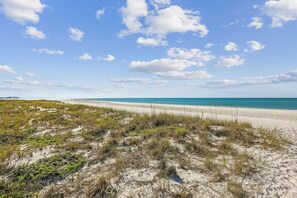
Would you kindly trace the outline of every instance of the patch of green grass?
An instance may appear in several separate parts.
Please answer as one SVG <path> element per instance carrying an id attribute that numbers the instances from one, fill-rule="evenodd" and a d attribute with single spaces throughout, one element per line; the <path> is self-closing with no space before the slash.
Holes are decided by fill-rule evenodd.
<path id="1" fill-rule="evenodd" d="M 44 187 L 50 184 L 63 179 L 70 174 L 74 173 L 80 169 L 84 165 L 85 161 L 84 157 L 81 155 L 77 155 L 69 153 L 64 153 L 66 154 L 55 155 L 51 157 L 41 160 L 34 164 L 22 166 L 16 169 L 11 176 L 10 180 L 4 181 L 0 181 L 0 197 L 4 195 L 10 197 L 30 197 Z"/>
<path id="2" fill-rule="evenodd" d="M 140 131 L 135 131 L 130 135 L 135 136 L 142 136 L 146 138 L 148 138 L 152 137 L 152 136 L 161 138 L 168 137 L 179 139 L 184 137 L 188 134 L 189 130 L 187 128 L 178 126 L 163 126 L 161 127 L 157 127 L 149 129 L 139 130 Z"/>
<path id="3" fill-rule="evenodd" d="M 72 135 L 69 131 L 69 133 L 65 133 L 61 135 L 53 134 L 54 135 L 49 134 L 41 135 L 42 136 L 34 135 L 33 135 L 27 138 L 28 139 L 24 142 L 30 147 L 28 148 L 42 148 L 51 145 L 61 145 L 66 142 L 66 140 L 73 136 Z"/>
<path id="4" fill-rule="evenodd" d="M 268 149 L 281 150 L 284 146 L 285 145 L 289 143 L 289 141 L 285 139 L 278 134 L 277 134 L 275 130 L 270 130 L 262 128 L 260 128 L 259 131 L 258 130 L 261 140 L 261 145 L 264 149 Z"/>
<path id="5" fill-rule="evenodd" d="M 242 198 L 247 197 L 247 196 L 243 188 L 242 189 L 242 185 L 232 181 L 229 181 L 227 184 L 227 191 L 231 193 L 232 194 L 234 198 Z"/>
<path id="6" fill-rule="evenodd" d="M 73 141 L 69 141 L 64 144 L 59 146 L 58 148 L 61 148 L 67 150 L 65 151 L 70 151 L 74 152 L 72 151 L 83 150 L 88 150 L 92 149 L 91 145 L 87 142 L 86 141 L 80 142 Z"/>
<path id="7" fill-rule="evenodd" d="M 167 139 L 162 139 L 154 138 L 150 140 L 147 145 L 147 149 L 146 147 L 148 153 L 155 158 L 161 160 L 159 159 L 163 159 L 167 154 L 175 154 L 179 153 L 179 149 L 170 144 L 169 140 Z"/>

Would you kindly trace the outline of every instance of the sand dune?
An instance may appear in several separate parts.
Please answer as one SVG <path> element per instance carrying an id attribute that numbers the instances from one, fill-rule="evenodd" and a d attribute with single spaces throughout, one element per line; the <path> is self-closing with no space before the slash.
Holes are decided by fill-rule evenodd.
<path id="1" fill-rule="evenodd" d="M 237 120 L 241 122 L 250 122 L 253 126 L 258 127 L 264 127 L 286 129 L 297 129 L 297 110 L 284 110 L 264 109 L 242 108 L 221 107 L 207 106 L 200 106 L 178 105 L 151 104 L 139 103 L 112 102 L 95 101 L 87 100 L 68 100 L 62 102 L 73 104 L 80 104 L 93 106 L 100 107 L 104 107 L 127 111 L 131 112 L 152 114 L 153 113 L 164 113 L 180 115 L 201 116 L 201 117 L 217 119 L 222 120 Z"/>

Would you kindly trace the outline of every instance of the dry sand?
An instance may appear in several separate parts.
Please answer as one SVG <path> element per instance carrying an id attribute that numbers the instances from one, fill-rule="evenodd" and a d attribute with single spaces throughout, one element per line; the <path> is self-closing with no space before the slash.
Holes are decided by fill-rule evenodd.
<path id="1" fill-rule="evenodd" d="M 178 105 L 151 104 L 139 103 L 112 102 L 95 101 L 86 100 L 68 100 L 62 102 L 73 104 L 79 104 L 92 106 L 99 107 L 104 107 L 138 113 L 145 113 L 149 114 L 156 113 L 164 113 L 180 115 L 198 116 L 222 120 L 237 120 L 241 122 L 249 122 L 255 127 L 264 127 L 284 129 L 297 129 L 297 110 L 284 110 L 264 109 L 242 108 L 221 107 L 207 106 L 200 106 Z"/>

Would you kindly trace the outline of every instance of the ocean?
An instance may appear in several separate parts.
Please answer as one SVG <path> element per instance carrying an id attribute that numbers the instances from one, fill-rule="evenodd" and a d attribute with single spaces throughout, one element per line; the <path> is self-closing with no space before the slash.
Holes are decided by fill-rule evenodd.
<path id="1" fill-rule="evenodd" d="M 143 103 L 163 104 L 184 105 L 212 106 L 236 107 L 247 108 L 273 109 L 278 109 L 297 110 L 297 98 L 98 98 L 89 99 L 87 100 L 107 101 L 120 102 Z"/>

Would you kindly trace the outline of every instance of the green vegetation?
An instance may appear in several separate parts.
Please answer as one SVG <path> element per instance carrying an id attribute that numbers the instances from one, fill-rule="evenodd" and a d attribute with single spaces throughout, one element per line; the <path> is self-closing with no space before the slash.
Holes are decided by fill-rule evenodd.
<path id="1" fill-rule="evenodd" d="M 80 155 L 74 155 L 70 153 L 64 153 L 66 154 L 55 155 L 51 157 L 43 159 L 36 163 L 31 165 L 25 165 L 18 168 L 12 173 L 11 177 L 11 181 L 7 182 L 2 180 L 0 183 L 0 197 L 7 195 L 13 197 L 21 197 L 25 196 L 32 195 L 37 191 L 50 184 L 59 181 L 63 179 L 68 175 L 76 172 L 82 167 L 86 160 Z"/>
<path id="2" fill-rule="evenodd" d="M 209 182 L 225 182 L 227 191 L 235 197 L 245 197 L 246 193 L 241 185 L 229 181 L 235 177 L 242 178 L 247 175 L 253 174 L 257 164 L 251 155 L 244 151 L 253 146 L 271 151 L 281 151 L 288 142 L 273 130 L 253 128 L 250 124 L 172 115 L 141 115 L 101 108 L 90 107 L 79 105 L 69 105 L 52 101 L 0 101 L 0 197 L 28 197 L 39 196 L 41 191 L 48 187 L 42 197 L 64 197 L 72 193 L 81 193 L 91 197 L 115 197 L 118 193 L 116 188 L 111 185 L 110 180 L 116 178 L 120 181 L 125 170 L 156 168 L 158 173 L 153 181 L 165 179 L 179 178 L 178 169 L 189 170 L 211 175 L 214 179 Z M 192 193 L 183 188 L 178 192 L 165 194 L 169 192 L 167 184 L 161 182 L 160 186 L 156 193 L 161 193 L 162 196 L 185 197 L 191 197 Z M 94 170 L 90 168 L 94 177 L 88 178 L 83 174 L 65 184 L 53 185 L 69 176 L 79 175 L 83 166 L 91 166 L 96 165 Z M 32 156 L 48 146 L 53 149 L 49 155 L 42 156 L 33 164 L 16 164 L 21 159 L 31 159 Z M 153 167 L 149 162 L 157 162 L 157 167 Z"/>
<path id="3" fill-rule="evenodd" d="M 232 181 L 229 181 L 227 184 L 227 190 L 232 194 L 234 198 L 243 198 L 248 196 L 245 193 L 245 192 L 240 184 L 237 183 Z"/>

